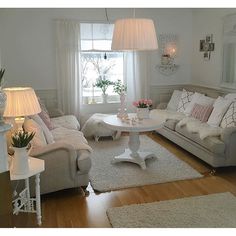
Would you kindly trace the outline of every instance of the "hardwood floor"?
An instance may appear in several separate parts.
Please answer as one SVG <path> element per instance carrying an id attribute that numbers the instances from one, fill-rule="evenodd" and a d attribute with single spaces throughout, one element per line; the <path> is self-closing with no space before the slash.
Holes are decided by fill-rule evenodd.
<path id="1" fill-rule="evenodd" d="M 204 175 L 204 177 L 199 179 L 178 181 L 173 182 L 126 189 L 122 190 L 105 193 L 100 193 L 94 192 L 91 186 L 89 186 L 90 195 L 85 198 L 79 189 L 74 189 L 66 190 L 42 196 L 42 207 L 43 223 L 41 227 L 111 227 L 111 226 L 106 215 L 106 210 L 111 207 L 140 203 L 144 203 L 156 201 L 160 201 L 173 199 L 193 196 L 204 195 L 221 192 L 230 192 L 236 196 L 236 167 L 224 168 L 220 168 L 214 177 L 210 173 L 211 169 L 208 165 L 163 137 L 157 134 L 148 133 L 146 134 L 178 157 L 186 162 L 198 171 Z M 15 217 L 16 227 L 37 227 L 36 222 L 36 218 L 34 214 L 30 214 Z M 28 223 L 23 224 L 24 220 Z"/>

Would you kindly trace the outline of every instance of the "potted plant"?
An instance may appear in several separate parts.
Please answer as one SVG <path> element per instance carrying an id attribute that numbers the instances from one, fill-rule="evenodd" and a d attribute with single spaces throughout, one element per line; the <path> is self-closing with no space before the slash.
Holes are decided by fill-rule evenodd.
<path id="1" fill-rule="evenodd" d="M 103 102 L 103 103 L 107 103 L 107 96 L 106 91 L 110 85 L 113 85 L 113 82 L 105 78 L 100 78 L 96 81 L 95 86 L 101 89 L 102 90 Z"/>
<path id="2" fill-rule="evenodd" d="M 137 117 L 140 119 L 144 119 L 149 118 L 149 110 L 152 105 L 152 100 L 150 99 L 141 99 L 137 101 L 132 102 L 134 103 L 133 104 L 137 109 Z"/>
<path id="3" fill-rule="evenodd" d="M 13 161 L 13 168 L 12 170 L 14 174 L 16 174 L 20 175 L 25 174 L 29 171 L 28 158 L 27 151 L 26 149 L 31 141 L 35 135 L 35 133 L 31 132 L 31 133 L 21 130 L 16 132 L 12 135 L 12 145 L 15 151 Z"/>
<path id="4" fill-rule="evenodd" d="M 2 88 L 3 82 L 3 78 L 5 71 L 5 69 L 1 69 L 0 72 L 0 123 L 4 122 L 3 121 L 3 115 L 5 107 L 6 101 L 7 98 L 5 93 L 3 92 Z"/>

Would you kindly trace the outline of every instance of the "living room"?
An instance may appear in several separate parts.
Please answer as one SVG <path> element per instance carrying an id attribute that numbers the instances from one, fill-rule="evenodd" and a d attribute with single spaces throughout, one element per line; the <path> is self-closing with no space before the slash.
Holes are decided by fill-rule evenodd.
<path id="1" fill-rule="evenodd" d="M 0 63 L 2 83 L 1 89 L 7 96 L 2 125 L 8 130 L 7 124 L 18 121 L 11 118 L 24 116 L 24 121 L 17 122 L 19 130 L 34 134 L 30 143 L 31 147 L 27 155 L 40 160 L 41 169 L 25 182 L 30 186 L 31 201 L 26 190 L 26 203 L 25 212 L 21 212 L 18 197 L 24 184 L 23 177 L 10 173 L 9 167 L 2 171 L 1 183 L 9 194 L 1 196 L 1 216 L 9 215 L 10 227 L 27 228 L 169 228 L 234 228 L 236 224 L 235 218 L 236 200 L 235 120 L 236 116 L 234 110 L 236 87 L 234 60 L 234 33 L 236 21 L 236 7 L 223 5 L 200 8 L 205 5 L 179 7 L 174 4 L 172 8 L 150 4 L 134 6 L 119 5 L 102 7 L 94 4 L 92 8 L 87 6 L 70 5 L 65 7 L 49 6 L 39 8 L 35 7 L 20 7 L 16 4 L 14 8 L 5 5 L 0 7 Z M 144 33 L 137 37 L 145 48 L 140 49 L 136 47 L 127 50 L 122 42 L 115 42 L 116 21 L 125 18 L 138 19 L 151 18 L 153 24 L 145 26 L 148 37 Z M 1 135 L 2 154 L 1 159 L 6 159 L 11 166 L 17 161 L 12 152 L 13 139 L 9 141 L 2 128 Z M 13 109 L 15 105 L 33 110 L 20 115 L 13 114 L 18 109 Z M 38 117 L 43 111 L 45 116 L 40 118 L 48 128 L 44 128 L 38 133 Z M 148 120 L 137 111 L 144 106 L 148 112 Z M 205 109 L 204 117 L 193 112 L 198 108 Z M 16 98 L 21 87 L 25 87 L 23 97 Z M 120 30 L 117 35 L 118 41 L 122 39 Z M 216 106 L 221 108 L 220 115 L 216 110 Z M 27 198 L 35 207 L 30 207 Z M 11 203 L 2 205 L 2 201 Z M 33 148 L 34 144 L 42 147 Z M 226 219 L 219 222 L 220 217 Z"/>

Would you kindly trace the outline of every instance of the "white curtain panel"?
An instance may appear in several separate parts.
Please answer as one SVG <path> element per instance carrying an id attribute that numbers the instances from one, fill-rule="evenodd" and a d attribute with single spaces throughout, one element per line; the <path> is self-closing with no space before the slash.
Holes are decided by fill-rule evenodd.
<path id="1" fill-rule="evenodd" d="M 126 100 L 127 104 L 127 108 L 129 112 L 133 112 L 135 111 L 135 107 L 131 104 L 135 101 L 142 98 L 148 98 L 149 92 L 149 84 L 150 86 L 149 79 L 149 56 L 148 58 L 149 53 L 144 51 L 139 51 L 141 52 L 129 52 L 125 53 L 124 58 L 124 79 L 127 83 L 127 98 Z"/>
<path id="2" fill-rule="evenodd" d="M 79 61 L 80 41 L 80 26 L 79 22 L 72 21 L 68 20 L 56 20 L 56 53 L 57 75 L 57 85 L 58 105 L 60 109 L 62 109 L 65 114 L 75 114 L 78 118 L 80 107 L 80 100 L 81 102 L 80 94 L 81 94 L 80 90 L 79 69 L 80 65 Z"/>

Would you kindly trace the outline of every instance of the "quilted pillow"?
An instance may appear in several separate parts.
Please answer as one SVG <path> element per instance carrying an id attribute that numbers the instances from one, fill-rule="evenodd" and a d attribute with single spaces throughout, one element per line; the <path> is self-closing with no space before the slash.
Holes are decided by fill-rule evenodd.
<path id="1" fill-rule="evenodd" d="M 213 109 L 213 105 L 206 105 L 206 106 L 199 104 L 195 104 L 193 107 L 192 111 L 191 112 L 191 116 L 203 122 L 207 122 L 208 119 Z"/>
<path id="2" fill-rule="evenodd" d="M 236 125 L 236 102 L 232 102 L 224 116 L 220 125 L 220 127 L 224 128 L 229 127 L 235 127 Z"/>
<path id="3" fill-rule="evenodd" d="M 194 92 L 186 91 L 188 90 L 183 89 L 183 91 L 181 95 L 177 110 L 177 112 L 184 112 L 187 107 L 190 103 L 194 94 Z"/>

